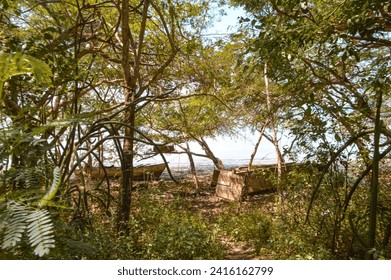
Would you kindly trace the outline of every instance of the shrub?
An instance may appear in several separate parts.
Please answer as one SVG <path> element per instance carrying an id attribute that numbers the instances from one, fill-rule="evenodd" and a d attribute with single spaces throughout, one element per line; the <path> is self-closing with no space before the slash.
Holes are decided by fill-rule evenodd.
<path id="1" fill-rule="evenodd" d="M 271 227 L 272 223 L 271 218 L 263 213 L 256 209 L 257 210 L 251 210 L 248 212 L 241 213 L 240 215 L 236 215 L 232 213 L 228 213 L 223 215 L 218 219 L 217 223 L 220 230 L 237 241 L 245 241 L 251 244 L 255 249 L 258 254 L 263 246 L 267 243 L 272 234 Z"/>
<path id="2" fill-rule="evenodd" d="M 216 237 L 216 233 L 209 229 L 205 223 L 197 216 L 180 206 L 184 202 L 175 200 L 168 203 L 150 193 L 146 193 L 138 199 L 135 206 L 138 208 L 132 222 L 132 230 L 139 233 L 137 243 L 142 254 L 139 256 L 145 259 L 221 259 L 224 254 L 223 247 Z"/>
<path id="3" fill-rule="evenodd" d="M 159 224 L 150 237 L 150 247 L 148 251 L 148 258 L 155 259 L 218 259 L 223 256 L 222 252 L 223 252 L 221 245 L 206 227 L 206 225 L 192 217 L 172 217 L 174 218 L 169 220 L 165 219 Z"/>

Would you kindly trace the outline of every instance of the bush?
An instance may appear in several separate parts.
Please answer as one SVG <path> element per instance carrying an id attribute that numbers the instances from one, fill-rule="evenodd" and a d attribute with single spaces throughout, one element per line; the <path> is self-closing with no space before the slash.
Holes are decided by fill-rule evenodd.
<path id="1" fill-rule="evenodd" d="M 139 233 L 137 243 L 142 254 L 139 256 L 145 259 L 221 259 L 224 254 L 223 247 L 216 237 L 215 232 L 211 231 L 203 221 L 197 216 L 187 210 L 182 208 L 183 202 L 175 200 L 167 204 L 161 199 L 154 197 L 151 193 L 147 193 L 138 199 L 136 206 L 138 208 L 132 222 L 132 230 Z"/>
<path id="2" fill-rule="evenodd" d="M 209 232 L 204 224 L 198 220 L 191 217 L 173 217 L 173 219 L 165 220 L 159 224 L 150 237 L 150 247 L 148 251 L 148 258 L 155 259 L 220 259 L 223 255 L 222 247 L 213 235 Z"/>
<path id="3" fill-rule="evenodd" d="M 310 226 L 301 223 L 297 223 L 289 218 L 288 220 L 283 219 L 279 219 L 273 223 L 272 232 L 273 234 L 269 240 L 265 250 L 271 259 L 285 259 L 308 260 L 334 259 L 333 255 L 329 253 L 331 251 L 324 246 L 324 241 L 321 236 L 316 236 Z"/>
<path id="4" fill-rule="evenodd" d="M 255 249 L 257 254 L 259 254 L 262 247 L 267 243 L 271 236 L 272 232 L 271 228 L 272 222 L 271 218 L 266 215 L 258 210 L 250 210 L 249 212 L 245 212 L 239 215 L 236 215 L 232 213 L 228 213 L 223 215 L 218 219 L 217 223 L 220 230 L 237 241 L 245 241 L 251 244 Z"/>

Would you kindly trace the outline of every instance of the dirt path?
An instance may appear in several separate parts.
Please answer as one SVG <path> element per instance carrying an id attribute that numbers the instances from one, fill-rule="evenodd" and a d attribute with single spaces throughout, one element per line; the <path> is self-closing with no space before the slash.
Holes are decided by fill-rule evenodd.
<path id="1" fill-rule="evenodd" d="M 231 260 L 256 260 L 261 259 L 261 257 L 256 255 L 254 249 L 250 247 L 245 243 L 244 242 L 240 242 L 232 241 L 227 238 L 223 237 L 221 241 L 227 248 L 226 253 L 226 259 Z"/>

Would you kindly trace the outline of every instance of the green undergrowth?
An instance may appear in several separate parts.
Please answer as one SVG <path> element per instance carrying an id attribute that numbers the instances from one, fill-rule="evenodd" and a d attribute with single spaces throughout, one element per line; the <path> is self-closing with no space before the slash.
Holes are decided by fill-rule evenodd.
<path id="1" fill-rule="evenodd" d="M 130 223 L 130 236 L 117 236 L 113 235 L 114 220 L 104 224 L 95 216 L 88 227 L 81 228 L 79 224 L 68 224 L 63 222 L 55 225 L 55 235 L 56 243 L 50 254 L 42 259 L 101 259 L 105 260 L 112 259 L 192 259 L 224 259 L 225 249 L 218 239 L 216 230 L 212 229 L 198 214 L 189 211 L 186 199 L 178 198 L 168 201 L 163 194 L 159 193 L 152 189 L 142 191 L 138 191 L 133 200 L 132 213 Z M 1 258 L 28 259 L 38 259 L 28 249 L 28 244 L 21 241 L 20 245 L 5 253 Z"/>
<path id="2" fill-rule="evenodd" d="M 216 231 L 203 221 L 201 217 L 195 213 L 188 210 L 188 201 L 181 198 L 176 198 L 168 202 L 164 197 L 150 190 L 143 193 L 141 193 L 134 206 L 134 214 L 131 222 L 132 228 L 132 232 L 139 250 L 141 258 L 152 259 L 221 259 L 224 255 L 224 248 L 218 240 Z"/>
<path id="3" fill-rule="evenodd" d="M 259 254 L 262 247 L 266 245 L 271 237 L 272 231 L 272 222 L 271 218 L 267 215 L 263 213 L 258 210 L 251 210 L 238 214 L 233 213 L 235 212 L 226 212 L 220 216 L 217 220 L 217 225 L 222 233 L 228 236 L 236 241 L 243 241 L 247 242 L 252 246 L 253 246 L 257 254 Z"/>
<path id="4" fill-rule="evenodd" d="M 360 237 L 365 243 L 367 209 L 361 206 L 368 200 L 364 189 L 357 191 L 348 211 L 343 212 L 332 195 L 336 193 L 336 186 L 328 183 L 323 186 L 306 221 L 309 196 L 312 188 L 310 182 L 301 179 L 296 185 L 292 183 L 283 190 L 283 198 L 279 200 L 280 192 L 246 199 L 239 207 L 238 202 L 218 200 L 211 189 L 207 186 L 203 195 L 196 195 L 191 186 L 185 184 L 174 187 L 165 183 L 138 190 L 133 193 L 130 226 L 130 235 L 118 237 L 114 233 L 115 222 L 113 218 L 104 217 L 95 213 L 85 217 L 81 223 L 69 223 L 69 217 L 74 215 L 72 209 L 62 209 L 61 212 L 52 211 L 54 224 L 55 246 L 44 259 L 157 259 L 225 259 L 228 255 L 232 258 L 229 246 L 236 242 L 244 248 L 252 248 L 247 258 L 272 259 L 362 259 L 366 255 Z M 384 244 L 384 249 L 379 250 L 379 258 L 390 259 L 390 246 L 386 246 L 387 236 L 387 226 L 390 220 L 390 194 L 386 187 L 379 197 L 379 229 L 378 233 L 379 249 Z M 22 239 L 17 246 L 9 250 L 0 251 L 0 259 L 37 259 L 26 240 Z M 351 222 L 358 233 L 352 233 Z M 228 238 L 231 242 L 226 245 L 221 244 Z M 333 178 L 332 183 L 338 182 Z"/>

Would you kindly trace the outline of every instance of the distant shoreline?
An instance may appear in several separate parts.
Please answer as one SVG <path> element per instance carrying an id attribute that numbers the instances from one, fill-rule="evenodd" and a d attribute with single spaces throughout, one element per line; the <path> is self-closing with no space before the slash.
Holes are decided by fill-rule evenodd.
<path id="1" fill-rule="evenodd" d="M 191 174 L 190 164 L 185 162 L 180 163 L 169 163 L 170 171 L 174 177 L 182 178 L 187 176 Z M 197 175 L 202 176 L 211 176 L 216 168 L 215 167 L 211 160 L 204 160 L 202 161 L 195 162 L 196 170 Z M 247 166 L 250 160 L 247 159 L 223 159 L 224 166 L 228 169 L 239 166 Z M 256 159 L 253 164 L 265 164 L 276 163 L 275 159 L 266 159 L 268 160 L 262 159 L 263 160 Z M 162 174 L 161 178 L 166 179 L 170 179 L 167 169 Z"/>

